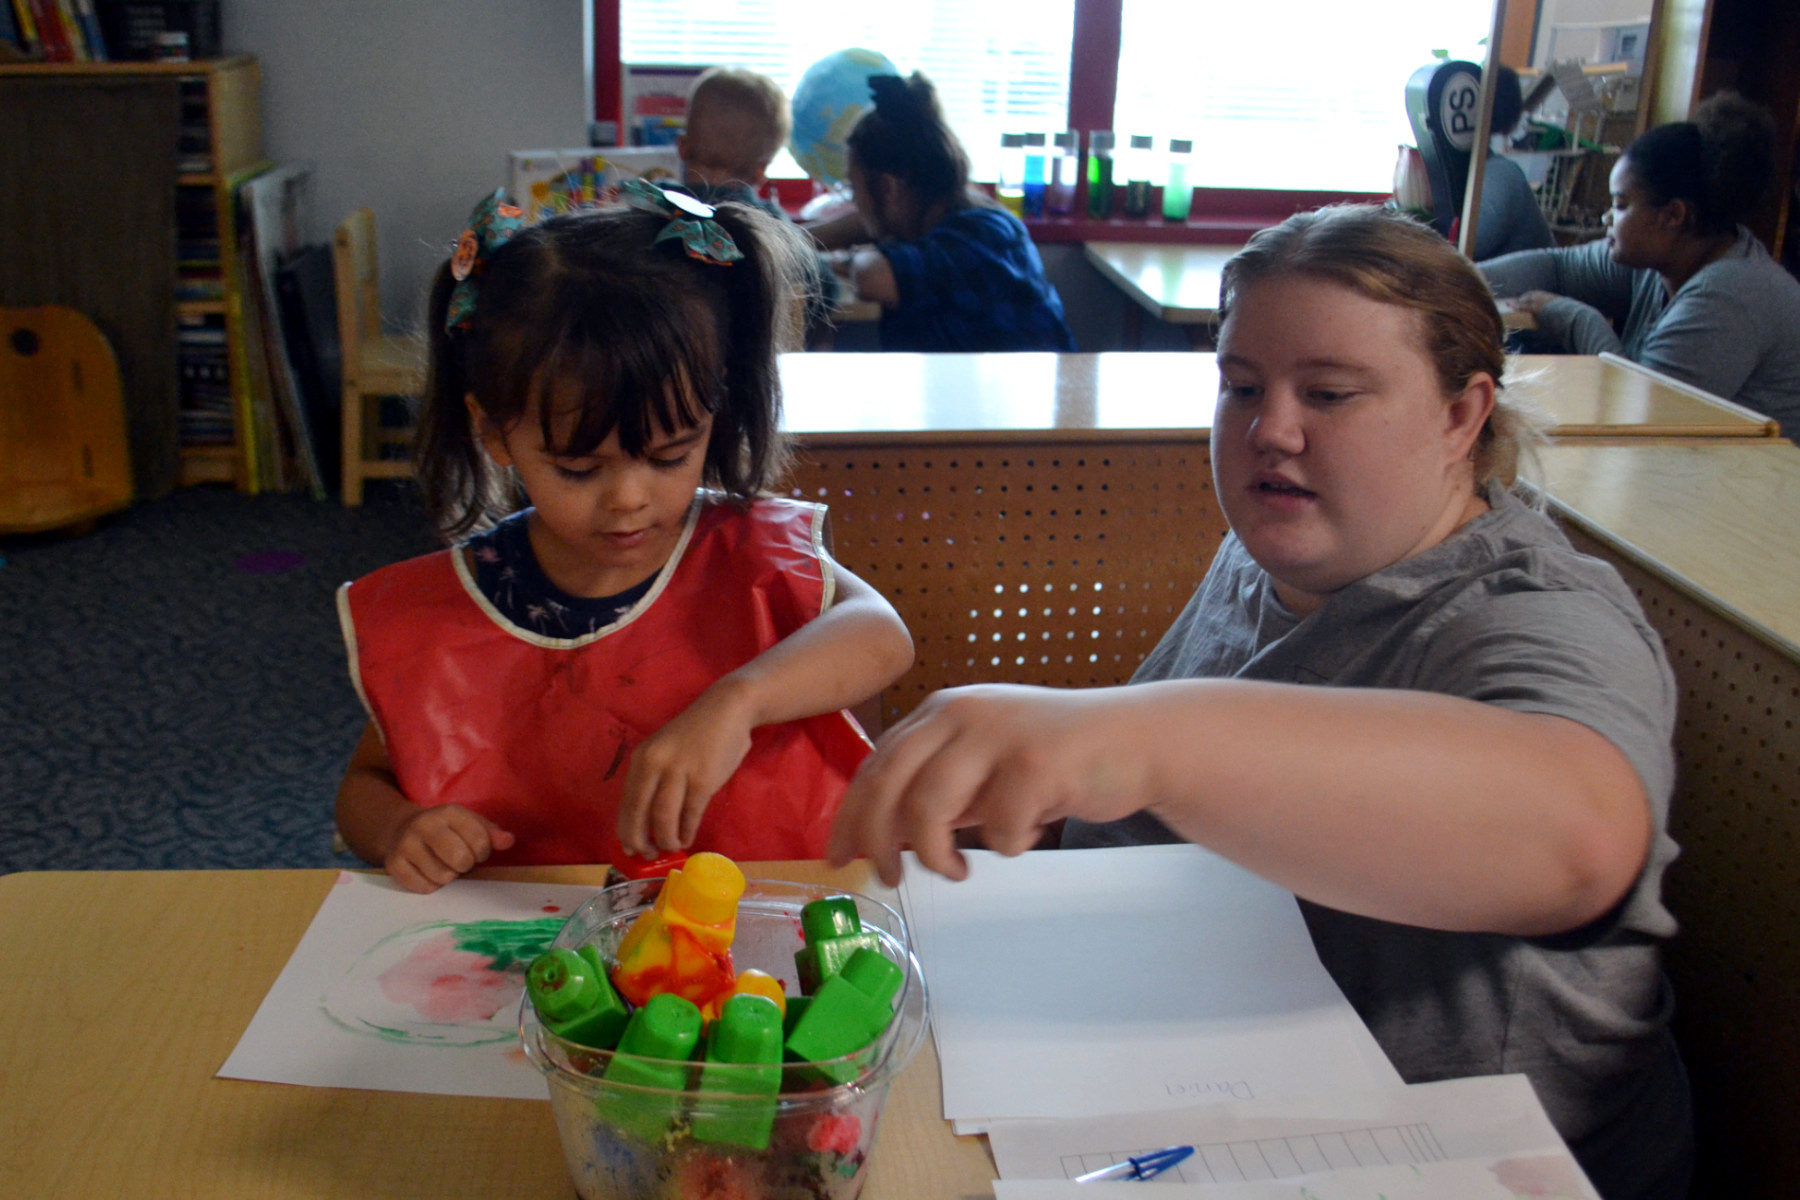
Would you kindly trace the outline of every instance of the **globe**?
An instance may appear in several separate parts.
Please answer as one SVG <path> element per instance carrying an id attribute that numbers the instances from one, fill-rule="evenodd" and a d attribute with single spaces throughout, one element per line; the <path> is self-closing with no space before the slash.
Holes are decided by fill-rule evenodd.
<path id="1" fill-rule="evenodd" d="M 853 48 L 829 54 L 805 70 L 792 99 L 792 128 L 789 147 L 796 161 L 813 179 L 831 185 L 844 185 L 849 181 L 845 139 L 871 101 L 867 80 L 871 75 L 901 73 L 886 56 L 870 50 Z"/>

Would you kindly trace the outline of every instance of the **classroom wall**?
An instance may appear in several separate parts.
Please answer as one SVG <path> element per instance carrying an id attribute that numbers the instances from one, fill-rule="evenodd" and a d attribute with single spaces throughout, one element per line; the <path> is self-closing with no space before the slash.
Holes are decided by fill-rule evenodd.
<path id="1" fill-rule="evenodd" d="M 221 18 L 226 51 L 256 55 L 261 61 L 264 154 L 277 162 L 311 161 L 315 168 L 309 241 L 327 241 L 336 222 L 359 206 L 373 208 L 378 230 L 384 320 L 393 330 L 416 326 L 430 277 L 481 194 L 506 182 L 506 155 L 512 149 L 585 146 L 587 110 L 585 4 L 580 0 L 530 0 L 524 3 L 450 0 L 223 0 Z"/>

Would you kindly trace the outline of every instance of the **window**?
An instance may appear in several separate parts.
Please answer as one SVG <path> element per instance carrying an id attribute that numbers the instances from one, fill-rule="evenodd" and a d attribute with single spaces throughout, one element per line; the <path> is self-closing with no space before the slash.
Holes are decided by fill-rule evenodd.
<path id="1" fill-rule="evenodd" d="M 1337 0 L 1287 0 L 1281 3 L 1244 3 L 1240 0 L 1122 0 L 1122 32 L 1113 128 L 1121 146 L 1130 134 L 1152 134 L 1161 149 L 1170 137 L 1194 139 L 1191 174 L 1197 187 L 1385 192 L 1391 189 L 1396 145 L 1415 141 L 1404 107 L 1405 82 L 1417 68 L 1433 61 L 1434 50 L 1481 63 L 1493 15 L 1493 0 L 1386 0 L 1379 4 L 1352 4 Z"/>
<path id="2" fill-rule="evenodd" d="M 620 6 L 620 58 L 631 64 L 728 64 L 764 72 L 791 94 L 808 66 L 834 51 L 860 46 L 883 53 L 904 73 L 922 70 L 936 85 L 948 117 L 970 151 L 977 178 L 991 178 L 1002 130 L 1060 130 L 1066 123 L 1074 0 L 907 0 L 879 5 L 823 5 L 811 0 L 624 0 Z M 784 152 L 771 174 L 799 176 L 800 170 Z"/>

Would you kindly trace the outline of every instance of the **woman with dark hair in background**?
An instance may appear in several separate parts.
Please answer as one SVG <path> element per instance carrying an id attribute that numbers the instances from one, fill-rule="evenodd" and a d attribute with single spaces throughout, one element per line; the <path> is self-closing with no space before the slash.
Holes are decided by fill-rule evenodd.
<path id="1" fill-rule="evenodd" d="M 858 296 L 882 304 L 881 341 L 884 350 L 926 352 L 1074 351 L 1059 297 L 1044 275 L 1041 260 L 1023 224 L 991 199 L 970 187 L 968 154 L 946 122 L 930 80 L 916 71 L 911 77 L 873 76 L 869 81 L 874 104 L 859 120 L 846 141 L 856 212 L 809 228 L 826 249 L 843 249 L 867 242 L 851 256 L 847 271 Z"/>
<path id="2" fill-rule="evenodd" d="M 1800 430 L 1800 284 L 1774 261 L 1743 221 L 1754 214 L 1771 185 L 1774 129 L 1767 111 L 1734 93 L 1722 93 L 1698 106 L 1691 121 L 1657 126 L 1629 145 L 1613 170 L 1605 239 L 1574 248 L 1524 252 L 1481 264 L 1497 296 L 1517 297 L 1517 307 L 1536 316 L 1539 332 L 1565 351 L 1590 355 L 1608 351 L 1776 418 L 1790 437 Z"/>

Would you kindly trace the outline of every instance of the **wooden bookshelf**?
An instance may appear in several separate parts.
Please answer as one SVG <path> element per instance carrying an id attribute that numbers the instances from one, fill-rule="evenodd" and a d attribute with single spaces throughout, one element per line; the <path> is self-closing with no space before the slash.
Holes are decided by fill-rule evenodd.
<path id="1" fill-rule="evenodd" d="M 190 62 L 0 63 L 0 104 L 11 81 L 36 80 L 97 89 L 140 81 L 169 80 L 179 86 L 181 107 L 174 143 L 165 148 L 175 167 L 170 235 L 179 242 L 168 288 L 173 301 L 174 327 L 168 331 L 165 362 L 173 364 L 175 404 L 166 403 L 168 381 L 155 370 L 138 370 L 121 355 L 129 405 L 137 393 L 164 418 L 172 406 L 176 424 L 174 483 L 183 486 L 214 481 L 251 488 L 243 418 L 248 402 L 243 298 L 237 294 L 241 272 L 233 220 L 233 191 L 239 182 L 268 165 L 261 158 L 260 69 L 255 57 L 239 55 Z M 139 472 L 139 493 L 158 494 L 164 471 Z M 106 281 L 90 277 L 76 287 L 90 295 Z M 143 277 L 120 277 L 115 287 L 142 287 Z M 140 421 L 134 420 L 134 457 L 144 439 Z M 201 394 L 210 393 L 210 408 L 202 408 Z M 196 350 L 203 330 L 207 351 Z M 130 190 L 134 181 L 124 177 L 119 186 Z M 219 389 L 225 390 L 224 412 L 220 411 Z M 195 380 L 202 367 L 212 378 Z"/>

